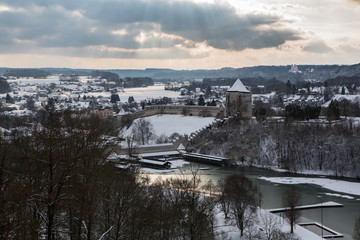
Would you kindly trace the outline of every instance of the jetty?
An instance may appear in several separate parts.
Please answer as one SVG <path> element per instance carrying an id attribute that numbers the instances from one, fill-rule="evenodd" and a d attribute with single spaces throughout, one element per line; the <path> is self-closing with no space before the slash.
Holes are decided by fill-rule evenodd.
<path id="1" fill-rule="evenodd" d="M 322 224 L 315 222 L 308 222 L 304 223 L 299 223 L 299 225 L 316 234 L 320 236 L 325 239 L 343 238 L 343 235 L 330 228 L 325 226 Z M 343 207 L 343 204 L 338 203 L 331 201 L 327 201 L 329 202 L 325 202 L 317 204 L 298 206 L 295 207 L 296 210 L 302 210 L 317 209 L 330 208 L 334 208 Z M 291 210 L 289 209 L 291 208 L 288 207 L 284 208 L 268 209 L 269 212 L 274 213 L 281 213 Z"/>
<path id="2" fill-rule="evenodd" d="M 298 206 L 295 207 L 296 210 L 304 210 L 320 208 L 328 208 L 343 207 L 343 204 L 338 203 L 331 201 L 326 202 L 317 204 L 308 205 Z M 279 213 L 287 211 L 288 211 L 291 209 L 288 207 L 284 208 L 280 208 L 272 209 L 268 209 L 269 212 L 274 213 Z"/>

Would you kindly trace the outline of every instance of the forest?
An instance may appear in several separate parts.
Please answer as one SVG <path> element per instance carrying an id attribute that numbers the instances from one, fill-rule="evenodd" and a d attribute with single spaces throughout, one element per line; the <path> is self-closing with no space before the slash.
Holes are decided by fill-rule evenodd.
<path id="1" fill-rule="evenodd" d="M 195 137 L 192 142 L 192 148 L 205 154 L 224 156 L 250 166 L 258 166 L 268 168 L 279 168 L 288 170 L 294 173 L 304 171 L 323 171 L 333 176 L 344 177 L 360 178 L 360 126 L 353 124 L 352 120 L 342 120 L 336 123 L 315 121 L 302 122 L 289 120 L 285 122 L 268 119 L 266 120 L 240 121 L 236 119 L 233 119 L 221 125 L 213 125 L 211 128 L 204 130 Z"/>
<path id="2" fill-rule="evenodd" d="M 26 77 L 41 78 L 45 78 L 49 76 L 50 74 L 50 72 L 38 69 L 8 69 L 3 75 L 7 77 L 8 76 L 10 76 L 18 78 Z"/>

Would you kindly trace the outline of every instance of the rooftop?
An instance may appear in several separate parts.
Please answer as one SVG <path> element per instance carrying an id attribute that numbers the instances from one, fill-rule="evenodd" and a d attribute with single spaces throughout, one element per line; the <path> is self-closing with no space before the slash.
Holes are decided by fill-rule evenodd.
<path id="1" fill-rule="evenodd" d="M 246 89 L 246 88 L 243 84 L 240 79 L 237 79 L 236 81 L 231 88 L 226 91 L 229 92 L 239 92 L 250 93 L 250 91 Z"/>

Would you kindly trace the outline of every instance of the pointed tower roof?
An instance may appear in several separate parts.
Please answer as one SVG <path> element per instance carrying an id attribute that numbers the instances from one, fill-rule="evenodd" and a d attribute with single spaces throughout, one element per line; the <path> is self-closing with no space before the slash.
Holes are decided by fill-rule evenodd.
<path id="1" fill-rule="evenodd" d="M 236 81 L 231 88 L 226 91 L 229 92 L 239 92 L 250 93 L 250 91 L 246 89 L 246 88 L 243 84 L 240 79 L 237 79 Z"/>

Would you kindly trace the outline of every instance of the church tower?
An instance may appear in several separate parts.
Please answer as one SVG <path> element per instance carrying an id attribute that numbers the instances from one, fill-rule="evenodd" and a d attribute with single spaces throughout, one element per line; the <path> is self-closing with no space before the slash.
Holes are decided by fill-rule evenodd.
<path id="1" fill-rule="evenodd" d="M 240 80 L 238 78 L 231 88 L 227 90 L 226 95 L 226 115 L 229 116 L 233 116 L 235 113 L 241 119 L 251 119 L 252 115 L 252 95 L 250 91 L 246 89 L 246 88 Z"/>

